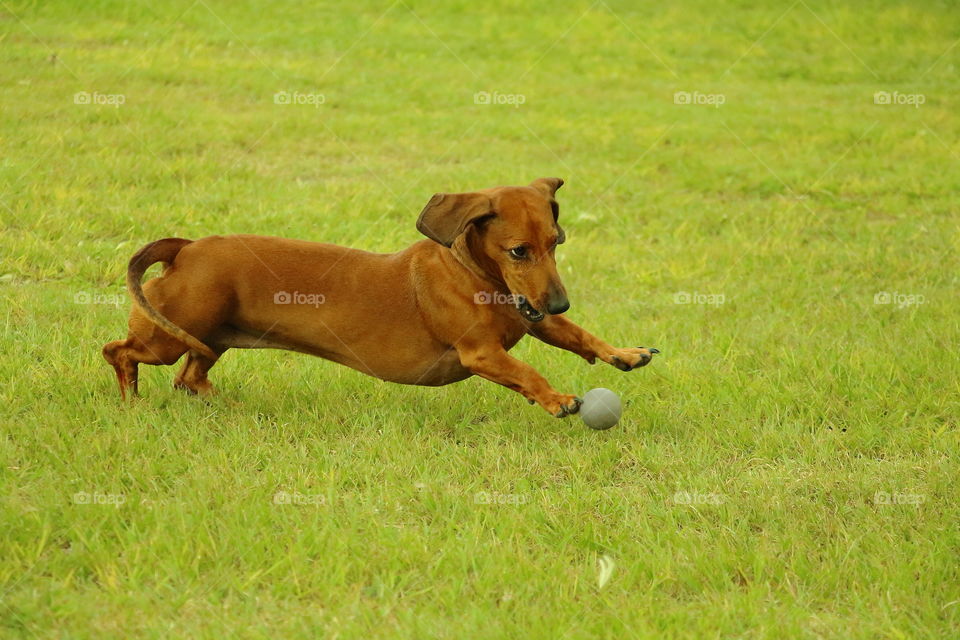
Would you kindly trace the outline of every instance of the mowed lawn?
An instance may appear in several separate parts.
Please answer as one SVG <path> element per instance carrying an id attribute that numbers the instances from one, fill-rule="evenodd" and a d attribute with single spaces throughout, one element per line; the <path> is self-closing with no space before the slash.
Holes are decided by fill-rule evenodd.
<path id="1" fill-rule="evenodd" d="M 960 636 L 958 227 L 960 15 L 950 3 L 722 3 L 358 1 L 320 4 L 213 0 L 46 2 L 4 0 L 0 4 L 0 638 L 160 638 L 947 638 Z M 176 367 L 141 367 L 142 399 L 123 405 L 100 348 L 125 334 L 128 303 L 123 283 L 127 260 L 141 245 L 161 237 L 257 232 L 394 252 L 418 240 L 415 217 L 433 193 L 526 183 L 542 175 L 564 178 L 558 197 L 568 241 L 558 252 L 573 319 L 617 346 L 657 346 L 662 352 L 649 367 L 626 374 L 527 339 L 514 350 L 566 394 L 607 386 L 624 398 L 624 419 L 609 432 L 591 432 L 576 416 L 558 421 L 508 390 L 477 378 L 437 390 L 385 383 L 320 359 L 284 352 L 230 351 L 210 373 L 220 395 L 206 402 L 171 389 Z"/>

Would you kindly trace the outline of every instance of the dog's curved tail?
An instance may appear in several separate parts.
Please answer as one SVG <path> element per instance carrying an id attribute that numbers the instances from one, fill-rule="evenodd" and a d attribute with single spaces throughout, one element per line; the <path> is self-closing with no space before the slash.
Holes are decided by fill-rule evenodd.
<path id="1" fill-rule="evenodd" d="M 194 241 L 180 238 L 166 238 L 149 243 L 141 248 L 131 259 L 128 266 L 126 281 L 128 290 L 135 303 L 148 318 L 161 329 L 185 344 L 191 349 L 212 360 L 216 360 L 218 356 L 205 344 L 165 317 L 149 303 L 143 291 L 141 280 L 147 269 L 154 264 L 160 262 L 170 265 L 181 249 Z"/>

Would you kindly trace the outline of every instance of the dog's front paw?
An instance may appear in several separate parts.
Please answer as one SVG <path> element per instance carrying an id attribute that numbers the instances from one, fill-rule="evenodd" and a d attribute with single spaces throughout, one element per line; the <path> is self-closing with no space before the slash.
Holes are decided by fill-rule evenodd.
<path id="1" fill-rule="evenodd" d="M 582 403 L 582 399 L 574 395 L 557 393 L 547 402 L 542 404 L 545 410 L 555 417 L 562 418 L 578 412 Z"/>
<path id="2" fill-rule="evenodd" d="M 612 365 L 623 371 L 630 371 L 633 369 L 647 365 L 651 361 L 653 354 L 659 353 L 659 349 L 651 348 L 638 347 L 634 348 L 629 348 L 617 349 L 608 361 Z"/>

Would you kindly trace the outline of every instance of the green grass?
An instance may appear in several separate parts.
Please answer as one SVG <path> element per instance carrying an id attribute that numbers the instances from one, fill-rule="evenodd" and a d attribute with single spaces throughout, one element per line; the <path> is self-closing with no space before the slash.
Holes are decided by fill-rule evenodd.
<path id="1" fill-rule="evenodd" d="M 180 0 L 169 2 L 0 2 L 0 301 L 0 459 L 0 637 L 661 638 L 942 638 L 960 636 L 960 509 L 958 505 L 958 184 L 957 13 L 950 3 L 711 3 L 386 2 L 330 5 Z M 155 238 L 241 232 L 288 236 L 393 252 L 417 240 L 414 218 L 432 193 L 527 182 L 542 175 L 562 175 L 561 220 L 569 237 L 559 260 L 575 320 L 617 346 L 656 345 L 663 352 L 650 367 L 626 375 L 527 339 L 515 350 L 566 393 L 607 386 L 625 398 L 625 419 L 610 432 L 590 432 L 576 417 L 559 422 L 505 389 L 477 379 L 438 389 L 390 385 L 316 358 L 280 352 L 230 352 L 210 375 L 222 394 L 208 403 L 172 390 L 173 368 L 142 367 L 142 400 L 123 406 L 99 348 L 125 334 L 127 304 L 81 304 L 121 294 L 125 264 L 136 248 Z M 924 95 L 922 106 L 874 104 L 877 91 Z M 674 93 L 723 94 L 723 106 L 676 105 Z M 321 106 L 274 104 L 279 91 L 324 95 Z M 522 106 L 474 104 L 480 91 L 523 95 Z M 77 92 L 123 95 L 123 106 L 74 104 Z M 680 293 L 724 296 L 721 305 L 675 303 Z M 881 292 L 897 292 L 923 304 L 874 304 Z M 600 589 L 597 564 L 605 555 L 617 566 Z"/>

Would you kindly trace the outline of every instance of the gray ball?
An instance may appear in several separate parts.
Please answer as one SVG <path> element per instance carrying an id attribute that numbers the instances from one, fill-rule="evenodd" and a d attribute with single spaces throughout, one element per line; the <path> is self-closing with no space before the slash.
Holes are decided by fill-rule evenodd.
<path id="1" fill-rule="evenodd" d="M 579 414 L 585 424 L 589 427 L 596 430 L 606 430 L 616 425 L 620 418 L 622 412 L 621 401 L 616 393 L 606 388 L 596 388 L 589 391 L 584 395 L 582 404 L 579 410 Z"/>

